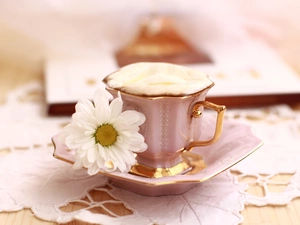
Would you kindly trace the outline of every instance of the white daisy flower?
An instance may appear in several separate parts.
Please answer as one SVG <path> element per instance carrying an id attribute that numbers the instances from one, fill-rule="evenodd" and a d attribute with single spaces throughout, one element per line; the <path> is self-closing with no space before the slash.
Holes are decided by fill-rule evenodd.
<path id="1" fill-rule="evenodd" d="M 72 168 L 79 168 L 83 167 L 87 168 L 90 175 L 96 174 L 100 171 L 112 172 L 116 170 L 127 173 L 136 162 L 135 156 L 134 152 L 142 152 L 147 149 L 147 145 L 144 141 L 144 137 L 139 132 L 139 126 L 143 124 L 145 120 L 144 114 L 133 110 L 122 111 L 123 103 L 120 94 L 109 104 L 109 99 L 111 95 L 105 91 L 99 88 L 94 95 L 94 103 L 85 99 L 79 100 L 75 107 L 76 112 L 72 116 L 72 122 L 64 127 L 61 137 L 68 148 L 76 150 L 75 157 L 75 162 Z"/>

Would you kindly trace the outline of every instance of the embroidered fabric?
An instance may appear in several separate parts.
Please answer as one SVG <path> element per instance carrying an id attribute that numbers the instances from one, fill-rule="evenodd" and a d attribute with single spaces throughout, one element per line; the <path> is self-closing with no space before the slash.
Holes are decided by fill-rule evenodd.
<path id="1" fill-rule="evenodd" d="M 112 224 L 229 224 L 240 224 L 243 219 L 240 213 L 245 204 L 264 205 L 270 204 L 283 205 L 300 195 L 300 171 L 299 167 L 300 159 L 299 143 L 300 113 L 285 105 L 279 105 L 256 109 L 230 110 L 226 111 L 226 119 L 230 121 L 237 121 L 251 125 L 255 130 L 257 136 L 264 140 L 264 145 L 253 154 L 230 169 L 196 186 L 184 194 L 158 197 L 148 197 L 129 192 L 115 187 L 108 183 L 107 178 L 102 175 L 88 176 L 86 170 L 73 170 L 71 165 L 53 158 L 53 146 L 51 142 L 51 137 L 60 131 L 63 125 L 71 121 L 69 117 L 47 117 L 45 113 L 45 106 L 43 98 L 43 84 L 37 81 L 23 86 L 9 93 L 6 102 L 0 106 L 1 139 L 0 144 L 0 211 L 17 211 L 29 207 L 37 217 L 45 220 L 66 223 L 75 219 L 91 223 Z M 247 186 L 256 184 L 263 188 L 264 196 L 256 196 L 247 192 Z M 269 185 L 282 185 L 286 187 L 281 193 L 273 192 L 269 189 Z M 274 179 L 279 174 L 290 174 L 289 179 L 284 181 Z M 124 205 L 124 212 L 114 212 L 112 205 Z M 251 177 L 250 181 L 242 182 L 247 177 Z M 100 199 L 96 192 L 102 193 Z"/>

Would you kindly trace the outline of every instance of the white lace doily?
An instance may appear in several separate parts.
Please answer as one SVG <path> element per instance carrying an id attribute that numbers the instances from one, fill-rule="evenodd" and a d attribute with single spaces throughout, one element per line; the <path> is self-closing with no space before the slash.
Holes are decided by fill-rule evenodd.
<path id="1" fill-rule="evenodd" d="M 111 186 L 103 175 L 88 176 L 86 170 L 74 171 L 70 165 L 53 158 L 53 147 L 51 143 L 51 137 L 60 131 L 64 125 L 70 121 L 70 117 L 47 117 L 45 113 L 45 105 L 42 98 L 43 88 L 42 84 L 38 82 L 32 82 L 8 94 L 7 102 L 0 106 L 1 139 L 0 144 L 0 211 L 16 211 L 25 208 L 31 208 L 34 214 L 41 219 L 63 223 L 76 219 L 92 223 L 111 224 L 211 224 L 225 224 L 231 225 L 241 223 L 243 218 L 240 213 L 245 204 L 263 205 L 270 204 L 286 204 L 292 199 L 300 195 L 300 179 L 299 172 L 300 154 L 298 141 L 299 135 L 300 114 L 285 105 L 280 105 L 267 108 L 243 110 L 228 110 L 226 114 L 228 119 L 250 124 L 255 128 L 257 135 L 266 142 L 259 150 L 232 168 L 205 182 L 199 184 L 185 194 L 173 196 L 149 197 L 139 195 Z M 262 197 L 255 196 L 246 192 L 247 186 L 255 184 L 262 186 L 266 195 Z M 121 216 L 114 212 L 108 205 L 121 204 L 130 212 L 125 216 Z M 271 185 L 286 185 L 285 191 L 273 193 L 267 188 Z M 289 174 L 291 178 L 287 181 L 279 181 L 272 179 L 279 174 Z M 103 192 L 108 197 L 100 200 L 94 197 L 94 192 Z M 63 210 L 71 204 L 82 206 L 69 210 Z M 241 181 L 247 177 L 253 178 L 247 183 Z"/>

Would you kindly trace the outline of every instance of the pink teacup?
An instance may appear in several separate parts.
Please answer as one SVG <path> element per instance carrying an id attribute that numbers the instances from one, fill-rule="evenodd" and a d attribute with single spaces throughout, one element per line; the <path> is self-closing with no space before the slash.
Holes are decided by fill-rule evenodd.
<path id="1" fill-rule="evenodd" d="M 109 87 L 110 74 L 102 81 L 106 84 L 106 88 L 115 98 L 119 90 L 123 101 L 124 110 L 133 109 L 144 114 L 146 118 L 145 123 L 140 128 L 140 133 L 144 136 L 148 149 L 144 152 L 137 154 L 137 165 L 133 166 L 131 173 L 137 174 L 142 176 L 151 177 L 160 177 L 180 174 L 189 169 L 189 165 L 186 165 L 181 156 L 182 152 L 191 150 L 194 147 L 209 145 L 217 141 L 222 131 L 223 118 L 226 107 L 209 102 L 204 100 L 209 89 L 214 86 L 213 82 L 208 83 L 204 88 L 194 93 L 174 95 L 174 94 L 156 94 L 152 96 L 148 94 L 141 94 L 137 91 L 132 91 L 137 93 L 129 93 L 122 88 Z M 210 140 L 200 141 L 201 133 L 206 131 L 201 130 L 201 124 L 203 108 L 204 107 L 217 111 L 217 116 L 215 126 L 215 132 L 213 136 Z M 171 64 L 152 64 L 148 63 L 145 65 L 155 65 L 154 73 L 160 70 L 160 65 L 165 66 L 174 66 Z M 163 72 L 169 71 L 165 68 L 162 68 Z"/>

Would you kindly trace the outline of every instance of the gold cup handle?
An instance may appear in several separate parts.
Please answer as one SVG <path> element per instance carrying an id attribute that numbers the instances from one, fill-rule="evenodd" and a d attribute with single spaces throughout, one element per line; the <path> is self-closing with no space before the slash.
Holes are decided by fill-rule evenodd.
<path id="1" fill-rule="evenodd" d="M 226 106 L 222 105 L 218 105 L 210 102 L 208 101 L 197 101 L 193 107 L 192 113 L 192 117 L 197 118 L 198 118 L 202 115 L 202 111 L 200 109 L 201 106 L 203 106 L 213 110 L 217 112 L 217 115 L 216 124 L 214 136 L 209 140 L 205 141 L 194 141 L 190 143 L 187 149 L 188 151 L 195 147 L 205 146 L 208 145 L 212 144 L 218 140 L 220 136 L 222 131 L 223 125 L 224 114 L 226 109 Z"/>

